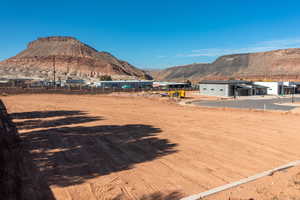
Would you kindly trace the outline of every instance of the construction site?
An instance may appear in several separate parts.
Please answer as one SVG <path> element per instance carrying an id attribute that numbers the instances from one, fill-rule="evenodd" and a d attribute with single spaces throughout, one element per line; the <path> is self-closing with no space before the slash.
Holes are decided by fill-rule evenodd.
<path id="1" fill-rule="evenodd" d="M 292 112 L 245 110 L 226 108 L 209 108 L 192 105 L 181 105 L 167 98 L 146 96 L 120 95 L 106 95 L 22 94 L 1 97 L 22 141 L 22 162 L 15 164 L 25 172 L 17 176 L 24 182 L 20 194 L 25 199 L 89 200 L 129 199 L 157 200 L 201 199 L 237 200 L 262 199 L 299 199 L 299 167 L 294 167 L 295 163 L 271 172 L 248 183 L 247 178 L 292 162 L 299 160 L 300 140 L 297 108 Z M 243 180 L 246 179 L 245 183 L 219 190 L 215 188 Z M 201 196 L 204 191 L 215 191 L 206 196 Z M 187 94 L 187 99 L 193 98 Z M 9 156 L 16 158 L 16 154 Z"/>
<path id="2" fill-rule="evenodd" d="M 198 1 L 160 0 L 103 1 L 99 0 L 81 1 L 62 0 L 40 1 L 11 1 L 1 1 L 0 23 L 1 27 L 0 46 L 0 200 L 300 200 L 300 25 L 300 1 L 292 0 L 283 1 L 239 0 Z"/>

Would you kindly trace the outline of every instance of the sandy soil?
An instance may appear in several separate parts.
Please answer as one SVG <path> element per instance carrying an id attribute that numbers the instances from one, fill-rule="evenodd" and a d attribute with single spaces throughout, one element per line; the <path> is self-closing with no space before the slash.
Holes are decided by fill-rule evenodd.
<path id="1" fill-rule="evenodd" d="M 300 167 L 290 168 L 290 169 L 275 173 L 274 175 L 265 177 L 238 187 L 216 194 L 203 199 L 208 200 L 229 200 L 227 199 L 234 200 L 300 200 Z"/>
<path id="2" fill-rule="evenodd" d="M 299 114 L 283 113 L 213 109 L 182 106 L 153 98 L 76 95 L 19 95 L 2 97 L 18 126 L 26 149 L 29 153 L 30 158 L 38 169 L 38 172 L 34 172 L 34 177 L 38 177 L 48 183 L 56 199 L 73 200 L 89 199 L 93 200 L 104 199 L 177 199 L 181 197 L 197 193 L 279 166 L 288 162 L 300 159 L 300 137 Z M 245 189 L 241 196 L 246 195 L 249 190 Z"/>

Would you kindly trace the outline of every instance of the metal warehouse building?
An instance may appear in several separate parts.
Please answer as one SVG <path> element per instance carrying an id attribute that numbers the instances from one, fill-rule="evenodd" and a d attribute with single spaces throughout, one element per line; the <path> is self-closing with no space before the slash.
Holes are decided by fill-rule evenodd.
<path id="1" fill-rule="evenodd" d="M 252 83 L 252 82 L 247 81 L 233 80 L 223 81 L 219 81 L 213 80 L 215 81 L 203 81 L 199 83 L 200 94 L 204 95 L 213 96 L 221 96 L 225 97 L 234 96 L 244 96 L 259 95 L 263 95 L 267 94 L 267 87 L 265 86 L 257 85 Z"/>
<path id="2" fill-rule="evenodd" d="M 191 86 L 191 84 L 190 83 L 186 83 L 170 82 L 153 82 L 153 87 L 157 88 L 166 89 L 177 89 L 190 88 Z"/>
<path id="3" fill-rule="evenodd" d="M 95 83 L 96 88 L 97 87 L 108 88 L 151 88 L 153 85 L 153 81 L 141 80 L 121 80 L 117 81 L 100 81 Z"/>

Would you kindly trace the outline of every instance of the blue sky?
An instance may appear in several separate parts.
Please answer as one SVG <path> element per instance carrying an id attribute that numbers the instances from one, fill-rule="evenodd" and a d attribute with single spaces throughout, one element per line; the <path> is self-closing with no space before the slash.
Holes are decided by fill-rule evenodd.
<path id="1" fill-rule="evenodd" d="M 189 0 L 100 0 L 88 1 L 77 0 L 67 1 L 60 0 L 44 1 L 36 1 L 30 0 L 24 1 L 6 0 L 1 2 L 0 13 L 0 60 L 13 56 L 25 48 L 28 42 L 34 40 L 38 37 L 56 35 L 73 36 L 101 51 L 108 51 L 119 58 L 128 61 L 139 68 L 161 68 L 198 62 L 210 62 L 221 55 L 235 53 L 255 52 L 283 48 L 300 47 L 300 1 L 292 0 Z"/>

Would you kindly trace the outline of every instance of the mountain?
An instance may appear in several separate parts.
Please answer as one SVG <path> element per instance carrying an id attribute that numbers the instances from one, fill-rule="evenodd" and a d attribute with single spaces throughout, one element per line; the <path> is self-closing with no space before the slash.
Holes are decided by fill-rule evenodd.
<path id="1" fill-rule="evenodd" d="M 114 79 L 152 79 L 146 72 L 135 67 L 125 61 L 120 60 L 107 52 L 100 52 L 93 48 L 81 42 L 73 37 L 54 36 L 50 37 L 38 38 L 38 39 L 29 43 L 26 49 L 15 56 L 1 62 L 0 63 L 0 76 L 8 78 L 32 78 L 49 80 L 53 80 L 54 68 L 55 70 L 57 79 L 65 79 L 69 78 L 91 80 L 99 80 L 100 77 L 104 75 L 110 75 Z"/>
<path id="2" fill-rule="evenodd" d="M 253 53 L 237 54 L 221 56 L 211 63 L 198 63 L 187 65 L 168 68 L 164 70 L 149 72 L 156 80 L 173 81 L 181 81 L 185 80 L 198 81 L 206 79 L 215 79 L 219 80 L 232 79 L 242 79 L 261 80 L 265 79 L 272 80 L 279 80 L 283 79 L 288 80 L 300 80 L 300 48 L 293 48 L 289 49 L 284 49 L 265 52 Z"/>

